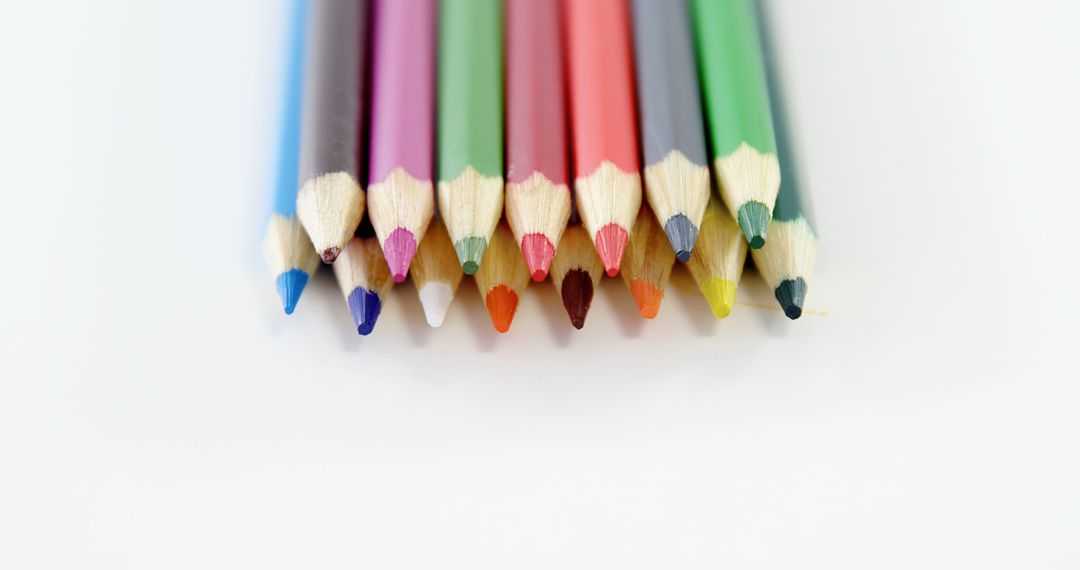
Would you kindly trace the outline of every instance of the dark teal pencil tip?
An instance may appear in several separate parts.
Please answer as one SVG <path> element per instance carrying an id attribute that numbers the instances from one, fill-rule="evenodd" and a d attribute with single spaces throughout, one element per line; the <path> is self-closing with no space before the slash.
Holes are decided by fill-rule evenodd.
<path id="1" fill-rule="evenodd" d="M 807 288 L 807 284 L 803 278 L 800 277 L 793 280 L 785 280 L 775 289 L 775 295 L 786 316 L 790 319 L 794 320 L 800 318 L 802 313 L 802 307 L 804 303 Z"/>
<path id="2" fill-rule="evenodd" d="M 765 243 L 772 214 L 767 206 L 759 202 L 752 201 L 744 204 L 738 209 L 737 220 L 751 248 L 760 249 Z"/>
<path id="3" fill-rule="evenodd" d="M 377 294 L 359 286 L 351 292 L 347 300 L 349 309 L 359 334 L 365 336 L 370 334 L 373 330 L 381 310 L 381 300 Z"/>
<path id="4" fill-rule="evenodd" d="M 279 296 L 283 304 L 285 313 L 290 316 L 294 311 L 301 295 L 308 281 L 309 277 L 307 273 L 301 270 L 294 268 L 280 274 L 276 279 L 276 285 Z"/>
<path id="5" fill-rule="evenodd" d="M 698 227 L 691 222 L 688 217 L 680 213 L 669 218 L 664 225 L 665 232 L 673 249 L 675 250 L 677 259 L 681 262 L 685 263 L 690 260 L 692 251 L 699 232 Z"/>

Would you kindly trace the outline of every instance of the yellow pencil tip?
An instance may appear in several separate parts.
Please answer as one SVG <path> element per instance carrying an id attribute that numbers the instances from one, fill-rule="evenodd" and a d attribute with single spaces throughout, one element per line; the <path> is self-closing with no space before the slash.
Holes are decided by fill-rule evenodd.
<path id="1" fill-rule="evenodd" d="M 725 318 L 731 313 L 735 300 L 737 285 L 735 282 L 728 279 L 718 278 L 714 277 L 707 280 L 701 285 L 701 290 L 712 310 L 714 314 L 717 318 Z"/>

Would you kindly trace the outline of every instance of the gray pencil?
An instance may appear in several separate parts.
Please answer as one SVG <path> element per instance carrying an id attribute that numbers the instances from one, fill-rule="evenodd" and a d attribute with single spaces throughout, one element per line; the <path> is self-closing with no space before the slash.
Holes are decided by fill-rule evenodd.
<path id="1" fill-rule="evenodd" d="M 366 30 L 368 1 L 364 0 L 312 0 L 307 64 L 303 100 L 299 191 L 297 197 L 297 214 L 324 263 L 332 263 L 346 243 L 354 234 L 362 218 L 365 199 L 360 180 L 363 81 L 366 61 Z"/>
<path id="2" fill-rule="evenodd" d="M 689 262 L 709 196 L 709 175 L 699 88 L 690 16 L 685 2 L 666 0 L 634 0 L 632 5 L 641 139 L 644 150 L 645 165 L 644 173 L 647 198 L 680 261 Z"/>

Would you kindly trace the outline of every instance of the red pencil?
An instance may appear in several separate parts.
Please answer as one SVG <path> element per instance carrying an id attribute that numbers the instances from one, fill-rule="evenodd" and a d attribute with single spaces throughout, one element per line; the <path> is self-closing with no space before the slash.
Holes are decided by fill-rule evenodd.
<path id="1" fill-rule="evenodd" d="M 626 0 L 563 0 L 566 39 L 566 48 L 575 167 L 575 186 L 578 211 L 610 276 L 617 275 L 625 247 L 640 205 L 642 192 L 637 138 L 635 88 L 629 14 Z"/>
<path id="2" fill-rule="evenodd" d="M 534 280 L 541 281 L 546 278 L 570 214 L 570 202 L 565 100 L 559 22 L 559 0 L 508 0 L 506 7 L 506 127 L 507 179 L 505 199 L 506 215 Z"/>

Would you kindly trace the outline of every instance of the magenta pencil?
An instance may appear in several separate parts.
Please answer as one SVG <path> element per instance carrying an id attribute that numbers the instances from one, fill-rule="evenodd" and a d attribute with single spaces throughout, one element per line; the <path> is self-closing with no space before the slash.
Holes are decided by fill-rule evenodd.
<path id="1" fill-rule="evenodd" d="M 434 211 L 433 167 L 434 131 L 436 0 L 377 0 L 374 4 L 374 31 L 368 205 L 369 215 L 395 282 L 404 281 L 418 244 L 425 233 Z"/>
<path id="2" fill-rule="evenodd" d="M 507 162 L 506 209 L 507 218 L 534 280 L 545 280 L 570 214 L 567 131 L 567 111 L 564 91 L 560 29 L 560 10 L 558 0 L 508 0 L 506 7 L 506 131 Z"/>

